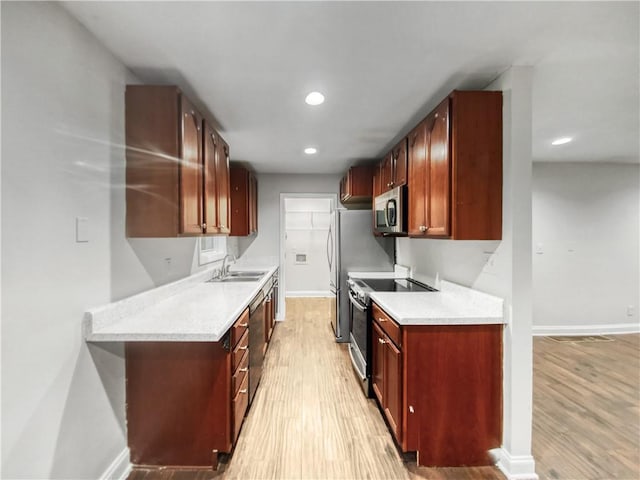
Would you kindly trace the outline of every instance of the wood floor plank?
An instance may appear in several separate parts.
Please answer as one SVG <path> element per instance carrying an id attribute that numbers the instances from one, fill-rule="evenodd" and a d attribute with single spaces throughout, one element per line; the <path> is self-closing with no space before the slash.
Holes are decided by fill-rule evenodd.
<path id="1" fill-rule="evenodd" d="M 533 430 L 532 449 L 536 464 L 536 470 L 541 480 L 556 479 L 598 480 L 605 479 L 640 479 L 640 334 L 628 335 L 611 335 L 612 342 L 576 342 L 558 343 L 549 338 L 534 337 Z"/>

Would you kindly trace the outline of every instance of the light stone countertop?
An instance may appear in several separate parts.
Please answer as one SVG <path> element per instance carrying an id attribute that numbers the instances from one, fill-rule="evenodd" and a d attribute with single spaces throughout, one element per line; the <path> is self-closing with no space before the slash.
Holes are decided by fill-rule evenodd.
<path id="1" fill-rule="evenodd" d="M 503 315 L 503 300 L 497 297 L 443 280 L 440 284 L 440 291 L 419 293 L 415 292 L 371 292 L 370 297 L 377 304 L 400 325 L 463 325 L 486 324 L 501 324 L 505 323 Z"/>
<path id="2" fill-rule="evenodd" d="M 260 291 L 278 267 L 272 265 L 256 267 L 244 265 L 231 271 L 247 270 L 268 271 L 260 280 L 251 282 L 230 282 L 218 283 L 205 281 L 212 277 L 213 270 L 198 273 L 187 278 L 86 312 L 83 324 L 83 331 L 86 341 L 93 342 L 146 341 L 219 341 Z"/>
<path id="3" fill-rule="evenodd" d="M 505 324 L 503 313 L 503 299 L 443 280 L 439 282 L 439 292 L 369 292 L 370 298 L 376 303 L 401 325 L 455 325 L 488 324 Z M 406 269 L 396 267 L 396 272 L 349 272 L 349 278 L 406 278 Z"/>

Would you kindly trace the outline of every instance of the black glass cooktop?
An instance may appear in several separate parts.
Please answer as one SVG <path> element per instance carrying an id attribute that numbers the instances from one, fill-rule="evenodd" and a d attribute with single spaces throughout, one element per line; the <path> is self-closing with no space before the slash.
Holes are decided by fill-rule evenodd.
<path id="1" fill-rule="evenodd" d="M 405 278 L 403 279 L 391 279 L 378 278 L 374 279 L 360 279 L 360 282 L 374 291 L 383 292 L 423 292 L 428 291 L 435 292 L 437 290 L 423 283 L 410 279 Z"/>

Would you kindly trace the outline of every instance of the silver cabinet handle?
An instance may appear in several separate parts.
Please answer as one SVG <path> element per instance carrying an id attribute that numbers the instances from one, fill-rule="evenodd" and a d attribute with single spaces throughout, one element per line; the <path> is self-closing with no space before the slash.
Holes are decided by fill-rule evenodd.
<path id="1" fill-rule="evenodd" d="M 380 344 L 383 344 L 387 343 L 384 339 L 380 338 L 378 340 Z"/>
<path id="2" fill-rule="evenodd" d="M 422 232 L 426 232 L 427 228 L 426 226 L 422 225 L 419 228 L 419 230 Z"/>
<path id="3" fill-rule="evenodd" d="M 237 326 L 240 327 L 244 328 L 248 327 L 248 323 L 242 323 Z"/>
<path id="4" fill-rule="evenodd" d="M 242 346 L 244 347 L 239 347 L 239 350 L 248 350 L 248 346 Z"/>
<path id="5" fill-rule="evenodd" d="M 249 391 L 246 389 L 242 389 L 238 391 L 240 392 L 238 393 L 245 394 Z"/>
<path id="6" fill-rule="evenodd" d="M 381 317 L 379 317 L 378 320 L 380 322 L 386 322 L 387 320 Z"/>
<path id="7" fill-rule="evenodd" d="M 241 372 L 248 372 L 248 368 L 242 368 L 238 370 Z"/>

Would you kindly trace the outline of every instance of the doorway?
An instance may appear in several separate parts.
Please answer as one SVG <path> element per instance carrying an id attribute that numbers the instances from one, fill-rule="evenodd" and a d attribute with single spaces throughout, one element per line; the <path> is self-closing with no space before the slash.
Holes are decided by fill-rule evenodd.
<path id="1" fill-rule="evenodd" d="M 305 194 L 301 193 L 280 193 L 280 239 L 279 246 L 280 288 L 278 320 L 284 320 L 286 313 L 286 297 L 333 297 L 330 288 L 330 261 L 334 260 L 328 256 L 327 242 L 331 212 L 335 210 L 337 203 L 337 195 L 328 193 Z"/>

